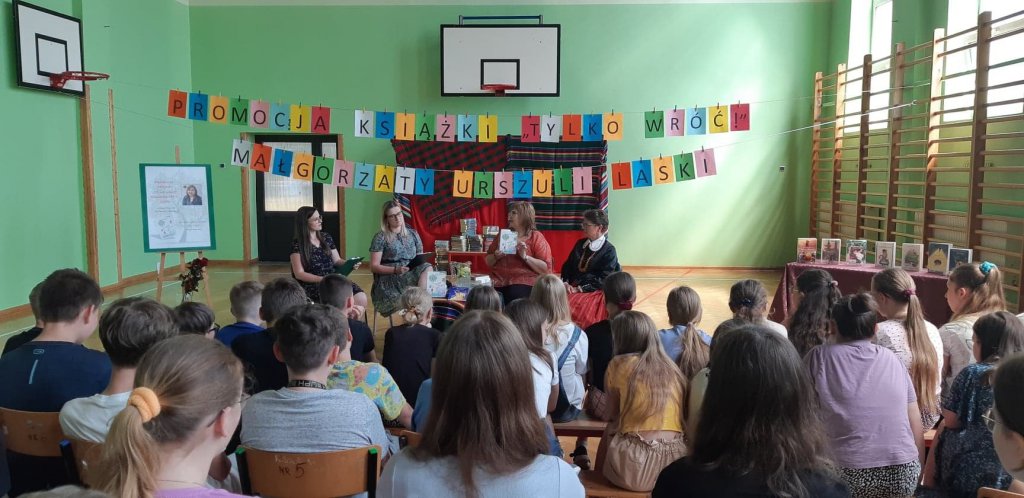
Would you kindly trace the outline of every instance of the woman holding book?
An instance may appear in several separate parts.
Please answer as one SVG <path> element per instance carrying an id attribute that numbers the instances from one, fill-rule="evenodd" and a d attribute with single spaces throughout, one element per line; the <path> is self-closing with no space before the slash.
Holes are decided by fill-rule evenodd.
<path id="1" fill-rule="evenodd" d="M 397 201 L 391 199 L 382 205 L 381 228 L 374 236 L 369 247 L 370 257 L 370 269 L 374 276 L 371 296 L 376 312 L 384 316 L 389 316 L 399 309 L 399 302 L 402 294 L 407 287 L 416 286 L 426 289 L 428 273 L 433 269 L 428 262 L 410 265 L 423 250 L 422 241 L 415 231 L 405 226 L 401 208 Z"/>
<path id="2" fill-rule="evenodd" d="M 345 262 L 341 257 L 330 234 L 322 231 L 323 221 L 322 216 L 314 206 L 302 206 L 296 212 L 290 258 L 292 275 L 303 287 L 309 299 L 315 303 L 320 303 L 319 283 L 325 276 L 334 272 L 334 267 Z M 353 295 L 356 313 L 360 317 L 367 304 L 367 296 L 363 290 L 353 282 Z M 355 268 L 360 266 L 356 263 Z"/>
<path id="3" fill-rule="evenodd" d="M 553 266 L 550 246 L 542 234 L 536 229 L 534 208 L 529 202 L 511 202 L 508 207 L 508 227 L 517 234 L 515 252 L 511 254 L 502 251 L 500 245 L 500 237 L 495 239 L 487 250 L 486 262 L 491 269 L 490 276 L 494 287 L 503 297 L 506 304 L 521 298 L 528 298 L 537 277 L 550 273 Z"/>
<path id="4" fill-rule="evenodd" d="M 569 294 L 569 302 L 574 322 L 584 328 L 608 317 L 601 292 L 604 279 L 612 273 L 621 271 L 615 248 L 607 239 L 609 223 L 607 214 L 603 210 L 591 209 L 583 213 L 581 227 L 585 236 L 576 243 L 561 269 L 561 277 Z"/>

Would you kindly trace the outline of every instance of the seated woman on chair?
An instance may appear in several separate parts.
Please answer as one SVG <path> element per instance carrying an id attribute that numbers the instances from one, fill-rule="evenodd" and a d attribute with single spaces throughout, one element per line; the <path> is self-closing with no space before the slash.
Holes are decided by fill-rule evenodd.
<path id="1" fill-rule="evenodd" d="M 429 263 L 423 262 L 411 268 L 410 264 L 423 250 L 422 241 L 415 231 L 405 226 L 401 208 L 397 201 L 391 200 L 383 203 L 381 219 L 381 230 L 374 235 L 370 247 L 370 268 L 374 276 L 371 296 L 376 313 L 386 316 L 390 316 L 399 309 L 399 300 L 406 287 L 417 286 L 426 289 L 427 276 L 432 267 Z"/>
<path id="2" fill-rule="evenodd" d="M 298 209 L 295 216 L 294 233 L 290 257 L 291 268 L 293 276 L 302 286 L 310 300 L 315 303 L 320 302 L 318 285 L 325 275 L 334 273 L 334 266 L 344 262 L 340 255 L 330 234 L 322 231 L 323 219 L 317 209 L 311 206 L 303 206 Z M 351 311 L 350 317 L 357 319 L 362 317 L 367 301 L 366 293 L 353 282 L 353 298 L 355 305 Z"/>
<path id="3" fill-rule="evenodd" d="M 497 237 L 488 249 L 485 261 L 491 269 L 490 275 L 494 287 L 502 296 L 506 305 L 517 299 L 529 297 L 535 281 L 539 276 L 550 273 L 553 266 L 550 246 L 535 224 L 535 210 L 529 202 L 513 202 L 508 205 L 508 227 L 517 234 L 516 254 L 505 254 L 500 249 L 500 241 Z"/>
<path id="4" fill-rule="evenodd" d="M 608 317 L 601 291 L 604 279 L 612 273 L 621 271 L 615 248 L 606 238 L 609 225 L 607 213 L 598 209 L 591 209 L 583 213 L 581 227 L 585 236 L 576 243 L 561 269 L 561 276 L 569 293 L 569 301 L 574 322 L 584 328 Z"/>

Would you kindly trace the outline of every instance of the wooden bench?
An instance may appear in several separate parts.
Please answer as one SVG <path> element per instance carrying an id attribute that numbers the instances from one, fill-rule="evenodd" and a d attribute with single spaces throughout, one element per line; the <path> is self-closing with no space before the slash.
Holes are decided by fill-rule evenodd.
<path id="1" fill-rule="evenodd" d="M 608 422 L 591 418 L 582 412 L 577 419 L 573 421 L 553 424 L 555 436 L 576 437 L 602 437 L 606 429 Z"/>
<path id="2" fill-rule="evenodd" d="M 599 471 L 593 470 L 589 470 L 580 472 L 580 479 L 585 489 L 585 496 L 589 498 L 649 498 L 652 494 L 648 492 L 637 492 L 631 491 L 618 487 L 609 481 Z"/>

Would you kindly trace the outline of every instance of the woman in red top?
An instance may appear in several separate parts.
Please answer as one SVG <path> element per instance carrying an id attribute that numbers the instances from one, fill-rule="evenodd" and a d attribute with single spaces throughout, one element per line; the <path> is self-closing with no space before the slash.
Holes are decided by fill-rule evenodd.
<path id="1" fill-rule="evenodd" d="M 492 242 L 485 259 L 491 270 L 490 276 L 494 287 L 503 297 L 506 304 L 520 298 L 528 298 L 537 277 L 551 272 L 552 258 L 550 247 L 542 234 L 536 229 L 534 208 L 529 202 L 511 202 L 508 207 L 508 220 L 509 228 L 517 233 L 517 246 L 515 254 L 505 254 L 500 251 L 498 237 Z"/>

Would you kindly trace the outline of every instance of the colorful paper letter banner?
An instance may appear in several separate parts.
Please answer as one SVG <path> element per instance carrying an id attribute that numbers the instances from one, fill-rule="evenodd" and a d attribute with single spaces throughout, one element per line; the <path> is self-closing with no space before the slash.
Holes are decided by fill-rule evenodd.
<path id="1" fill-rule="evenodd" d="M 167 113 L 169 117 L 279 131 L 325 134 L 331 133 L 332 108 L 321 105 L 312 106 L 229 97 L 177 90 L 168 90 Z M 447 114 L 423 115 L 359 109 L 354 111 L 353 132 L 354 137 L 413 141 L 475 142 L 492 143 L 497 141 L 499 134 L 498 115 Z M 644 111 L 644 138 L 658 138 L 733 132 L 750 130 L 750 104 L 739 103 L 682 109 Z M 601 114 L 528 115 L 520 117 L 520 138 L 525 143 L 547 142 L 614 141 L 622 140 L 624 135 L 624 113 L 613 112 Z"/>
<path id="2" fill-rule="evenodd" d="M 230 164 L 303 181 L 363 190 L 411 195 L 433 195 L 446 192 L 435 192 L 435 171 L 421 168 L 346 161 L 275 148 L 235 138 L 232 142 Z M 452 196 L 462 198 L 495 199 L 511 199 L 594 194 L 593 166 L 580 167 L 511 171 L 474 171 L 454 170 L 443 173 L 452 175 Z M 702 149 L 689 153 L 615 163 L 602 173 L 602 182 L 609 181 L 614 190 L 632 189 L 672 183 L 717 175 L 717 167 L 714 149 Z M 374 115 L 374 122 L 379 123 L 381 117 Z M 300 112 L 297 117 L 308 119 Z M 310 120 L 314 111 L 310 108 Z M 230 108 L 230 101 L 224 108 Z"/>

